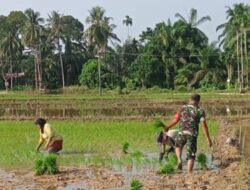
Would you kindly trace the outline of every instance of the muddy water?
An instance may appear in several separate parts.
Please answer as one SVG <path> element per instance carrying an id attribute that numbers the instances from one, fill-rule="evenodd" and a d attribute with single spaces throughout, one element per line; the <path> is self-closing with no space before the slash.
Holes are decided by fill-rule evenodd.
<path id="1" fill-rule="evenodd" d="M 146 99 L 144 100 L 139 99 L 121 100 L 99 100 L 91 101 L 93 100 L 83 101 L 33 101 L 2 101 L 0 104 L 0 119 L 5 120 L 12 119 L 33 119 L 38 116 L 42 116 L 47 118 L 60 119 L 124 119 L 151 118 L 157 115 L 170 116 L 185 102 L 181 101 L 172 102 L 166 101 L 155 101 Z M 250 115 L 250 102 L 230 102 L 203 102 L 203 106 L 209 116 L 246 116 Z"/>

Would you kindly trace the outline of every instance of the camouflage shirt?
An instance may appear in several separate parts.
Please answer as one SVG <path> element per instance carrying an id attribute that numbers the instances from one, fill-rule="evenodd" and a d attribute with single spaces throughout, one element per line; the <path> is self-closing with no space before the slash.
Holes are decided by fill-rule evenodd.
<path id="1" fill-rule="evenodd" d="M 206 120 L 205 119 L 205 112 L 202 108 L 193 106 L 194 105 L 183 105 L 180 111 L 180 119 L 179 130 L 182 131 L 188 131 L 193 135 L 197 136 L 198 134 L 199 129 L 199 125 L 200 121 Z"/>

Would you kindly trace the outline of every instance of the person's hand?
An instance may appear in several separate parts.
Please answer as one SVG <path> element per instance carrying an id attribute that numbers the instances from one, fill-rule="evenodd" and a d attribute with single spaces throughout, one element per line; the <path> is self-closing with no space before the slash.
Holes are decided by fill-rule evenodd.
<path id="1" fill-rule="evenodd" d="M 208 143 L 209 147 L 212 147 L 213 144 L 211 138 L 208 138 Z"/>
<path id="2" fill-rule="evenodd" d="M 164 127 L 164 132 L 168 132 L 169 128 L 167 125 Z"/>

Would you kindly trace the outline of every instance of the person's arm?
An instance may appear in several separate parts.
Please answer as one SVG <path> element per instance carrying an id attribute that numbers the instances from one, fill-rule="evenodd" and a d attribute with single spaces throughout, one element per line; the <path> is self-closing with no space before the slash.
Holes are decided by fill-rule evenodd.
<path id="1" fill-rule="evenodd" d="M 47 150 L 50 143 L 52 139 L 52 137 L 50 136 L 45 146 L 45 150 Z"/>
<path id="2" fill-rule="evenodd" d="M 171 128 L 177 124 L 180 120 L 181 115 L 180 112 L 177 112 L 174 117 L 170 124 L 165 126 L 164 129 L 165 133 L 166 132 Z"/>
<path id="3" fill-rule="evenodd" d="M 41 136 L 40 134 L 39 142 L 37 146 L 36 147 L 36 152 L 38 152 L 39 151 L 41 147 L 44 142 L 44 140 Z"/>
<path id="4" fill-rule="evenodd" d="M 204 118 L 201 122 L 204 134 L 206 135 L 208 142 L 210 148 L 212 145 L 212 140 L 211 140 L 208 128 L 207 123 L 205 119 Z"/>

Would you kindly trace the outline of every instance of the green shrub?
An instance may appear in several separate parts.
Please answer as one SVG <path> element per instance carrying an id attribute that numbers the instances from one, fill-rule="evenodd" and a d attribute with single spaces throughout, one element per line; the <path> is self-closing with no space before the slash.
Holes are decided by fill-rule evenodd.
<path id="1" fill-rule="evenodd" d="M 161 167 L 160 172 L 162 174 L 173 174 L 175 171 L 174 167 L 171 163 L 167 163 Z"/>
<path id="2" fill-rule="evenodd" d="M 154 127 L 156 128 L 160 128 L 165 127 L 165 124 L 159 119 L 161 118 L 157 118 L 156 120 L 155 118 Z"/>
<path id="3" fill-rule="evenodd" d="M 126 141 L 123 145 L 122 149 L 123 153 L 127 154 L 128 153 L 129 143 L 127 142 Z"/>
<path id="4" fill-rule="evenodd" d="M 130 186 L 130 190 L 140 190 L 143 186 L 143 185 L 139 180 L 135 179 L 133 179 Z"/>
<path id="5" fill-rule="evenodd" d="M 44 163 L 43 165 L 43 160 L 39 159 L 35 161 L 35 175 L 43 175 L 45 172 Z"/>
<path id="6" fill-rule="evenodd" d="M 200 153 L 197 157 L 197 160 L 201 169 L 204 170 L 208 169 L 207 168 L 207 157 L 204 153 Z"/>

